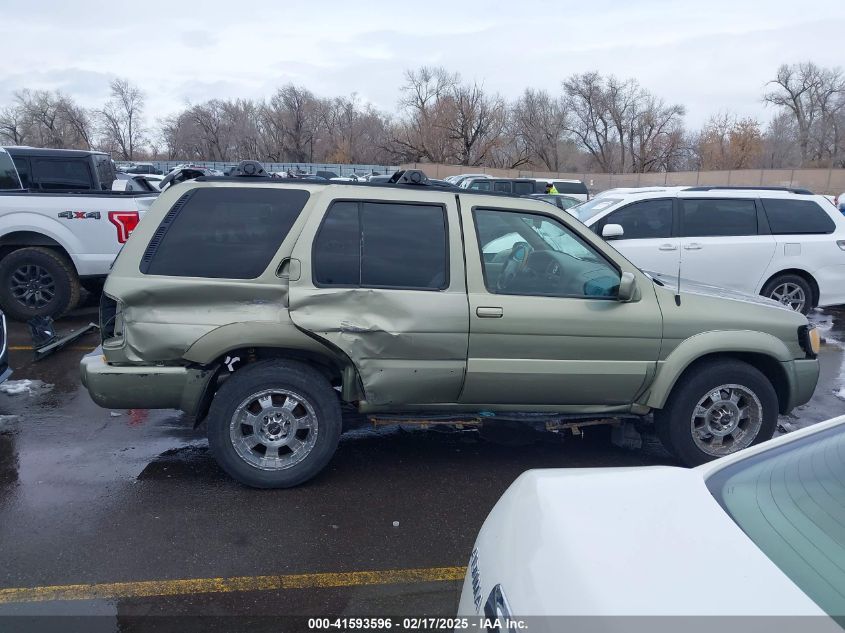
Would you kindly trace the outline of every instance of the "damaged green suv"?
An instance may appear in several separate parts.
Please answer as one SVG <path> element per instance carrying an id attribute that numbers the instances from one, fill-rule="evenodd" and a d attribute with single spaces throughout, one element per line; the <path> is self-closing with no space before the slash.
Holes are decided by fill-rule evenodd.
<path id="1" fill-rule="evenodd" d="M 430 184 L 422 173 L 408 171 L 385 184 L 324 183 L 256 177 L 201 178 L 164 191 L 124 246 L 106 283 L 101 307 L 102 347 L 81 361 L 82 379 L 95 402 L 108 408 L 176 408 L 207 424 L 210 448 L 224 471 L 250 487 L 291 487 L 316 475 L 330 461 L 345 423 L 361 420 L 482 424 L 517 420 L 555 430 L 596 420 L 616 421 L 634 416 L 655 424 L 662 441 L 684 464 L 698 464 L 772 437 L 778 415 L 810 400 L 818 379 L 818 335 L 803 316 L 771 301 L 685 283 L 680 290 L 642 272 L 577 220 L 541 201 L 507 195 L 481 193 Z"/>

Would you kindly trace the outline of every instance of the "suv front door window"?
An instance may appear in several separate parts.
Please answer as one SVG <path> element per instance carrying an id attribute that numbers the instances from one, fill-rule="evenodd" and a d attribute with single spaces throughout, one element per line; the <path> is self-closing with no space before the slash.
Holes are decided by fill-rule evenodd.
<path id="1" fill-rule="evenodd" d="M 695 194 L 686 194 L 680 201 L 681 253 L 680 271 L 682 278 L 756 294 L 763 282 L 762 278 L 774 254 L 776 245 L 773 235 L 759 231 L 761 210 L 754 198 L 721 198 L 691 197 Z"/>
<path id="2" fill-rule="evenodd" d="M 478 405 L 499 403 L 563 405 L 619 405 L 632 401 L 657 359 L 662 328 L 660 312 L 650 282 L 640 272 L 635 272 L 642 290 L 637 300 L 624 304 L 616 299 L 622 270 L 636 271 L 620 258 L 623 267 L 572 227 L 552 215 L 519 209 L 517 201 L 501 201 L 512 208 L 463 208 L 463 225 L 476 230 L 465 231 L 467 271 L 470 309 L 470 332 L 466 382 L 460 398 L 462 403 Z"/>

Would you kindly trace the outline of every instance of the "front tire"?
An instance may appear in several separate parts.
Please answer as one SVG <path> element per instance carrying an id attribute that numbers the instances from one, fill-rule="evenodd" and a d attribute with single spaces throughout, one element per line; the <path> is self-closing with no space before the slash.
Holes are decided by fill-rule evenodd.
<path id="1" fill-rule="evenodd" d="M 80 283 L 72 263 L 64 256 L 51 249 L 42 247 L 26 247 L 14 251 L 0 261 L 0 306 L 10 318 L 21 321 L 26 321 L 34 317 L 47 316 L 56 318 L 77 306 L 80 296 Z"/>
<path id="2" fill-rule="evenodd" d="M 663 409 L 655 412 L 655 421 L 657 433 L 666 448 L 684 464 L 691 467 L 728 455 L 771 438 L 776 428 L 778 412 L 778 401 L 776 392 L 770 381 L 759 370 L 744 362 L 728 359 L 702 363 L 684 375 L 675 386 Z"/>
<path id="3" fill-rule="evenodd" d="M 809 313 L 814 306 L 814 293 L 810 284 L 801 276 L 792 274 L 778 275 L 766 284 L 761 293 L 765 297 L 772 299 L 792 309 L 805 315 Z"/>
<path id="4" fill-rule="evenodd" d="M 237 371 L 226 380 L 213 399 L 208 417 L 208 438 L 212 453 L 223 470 L 240 483 L 257 488 L 285 488 L 295 486 L 312 478 L 326 466 L 336 450 L 342 426 L 341 409 L 337 394 L 328 381 L 319 371 L 304 363 L 274 360 L 268 360 L 251 364 Z"/>

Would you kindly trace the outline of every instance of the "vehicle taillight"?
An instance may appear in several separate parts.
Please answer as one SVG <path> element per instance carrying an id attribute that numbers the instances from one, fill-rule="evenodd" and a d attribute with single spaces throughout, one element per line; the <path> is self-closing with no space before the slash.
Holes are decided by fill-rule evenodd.
<path id="1" fill-rule="evenodd" d="M 107 214 L 110 222 L 117 227 L 117 238 L 119 243 L 124 244 L 128 239 L 131 233 L 136 227 L 140 220 L 138 211 L 114 211 Z"/>

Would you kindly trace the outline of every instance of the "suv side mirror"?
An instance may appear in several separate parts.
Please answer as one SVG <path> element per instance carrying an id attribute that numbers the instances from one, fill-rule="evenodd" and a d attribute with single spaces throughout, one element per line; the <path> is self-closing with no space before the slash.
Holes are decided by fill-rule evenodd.
<path id="1" fill-rule="evenodd" d="M 607 240 L 612 239 L 616 239 L 620 238 L 624 236 L 624 230 L 622 226 L 618 224 L 606 224 L 602 229 L 602 237 Z"/>
<path id="2" fill-rule="evenodd" d="M 636 294 L 637 288 L 636 279 L 633 273 L 629 272 L 622 272 L 617 297 L 620 302 L 628 302 L 632 300 Z"/>

